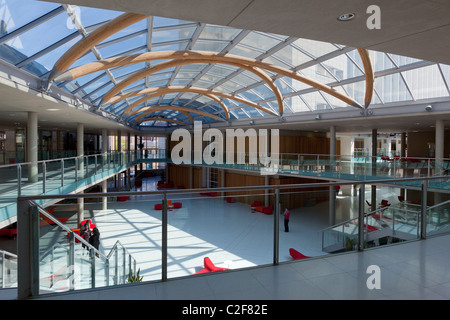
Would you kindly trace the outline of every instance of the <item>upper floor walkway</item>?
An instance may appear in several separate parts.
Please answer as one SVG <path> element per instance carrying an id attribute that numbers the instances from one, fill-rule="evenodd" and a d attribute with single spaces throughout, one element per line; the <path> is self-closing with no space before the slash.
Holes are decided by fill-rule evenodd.
<path id="1" fill-rule="evenodd" d="M 136 165 L 142 163 L 164 162 L 169 163 L 173 161 L 166 150 L 154 150 L 151 154 L 132 151 L 128 152 L 111 152 L 86 156 L 40 161 L 36 163 L 20 163 L 0 166 L 0 227 L 8 226 L 16 221 L 16 198 L 21 195 L 47 195 L 77 193 Z M 247 153 L 243 154 L 235 153 L 231 163 L 215 164 L 209 164 L 204 161 L 196 165 L 208 166 L 224 169 L 240 170 L 267 175 L 281 175 L 319 179 L 330 181 L 360 181 L 383 180 L 398 179 L 442 176 L 442 179 L 430 180 L 428 184 L 428 191 L 450 192 L 450 159 L 437 160 L 433 158 L 388 158 L 383 156 L 377 157 L 330 156 L 318 154 L 279 154 L 276 162 L 272 161 L 269 165 L 263 165 L 256 160 L 256 155 Z M 422 181 L 418 180 L 404 181 L 395 183 L 410 187 L 420 189 Z M 223 159 L 228 159 L 226 154 Z"/>

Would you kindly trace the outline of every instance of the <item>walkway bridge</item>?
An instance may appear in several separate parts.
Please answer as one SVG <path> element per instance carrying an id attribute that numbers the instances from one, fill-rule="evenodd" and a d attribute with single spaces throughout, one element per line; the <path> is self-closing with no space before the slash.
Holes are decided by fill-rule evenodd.
<path id="1" fill-rule="evenodd" d="M 81 157 L 73 157 L 60 159 L 41 161 L 35 164 L 27 163 L 22 163 L 0 166 L 0 229 L 16 222 L 16 198 L 21 195 L 48 195 L 76 193 L 101 182 L 140 163 L 167 162 L 172 162 L 171 158 L 167 156 L 166 150 L 157 150 L 145 156 L 138 152 L 112 152 Z M 208 164 L 204 162 L 198 165 L 227 169 L 242 170 L 246 172 L 257 172 L 264 175 L 270 175 L 275 174 L 331 181 L 363 181 L 441 176 L 447 176 L 450 170 L 450 159 L 437 160 L 430 158 L 402 158 L 338 156 L 332 157 L 328 155 L 310 154 L 280 154 L 278 164 L 269 166 L 258 164 L 251 164 L 256 156 L 248 153 L 242 154 L 236 153 L 233 158 L 242 159 L 243 164 L 237 163 L 237 159 L 233 164 Z M 441 192 L 450 193 L 450 175 L 449 179 L 429 180 L 428 190 Z M 396 182 L 395 185 L 421 189 L 421 180 Z M 37 173 L 34 179 L 30 179 L 29 174 L 34 164 Z M 48 203 L 38 203 L 45 207 Z M 226 153 L 222 159 L 227 159 Z"/>

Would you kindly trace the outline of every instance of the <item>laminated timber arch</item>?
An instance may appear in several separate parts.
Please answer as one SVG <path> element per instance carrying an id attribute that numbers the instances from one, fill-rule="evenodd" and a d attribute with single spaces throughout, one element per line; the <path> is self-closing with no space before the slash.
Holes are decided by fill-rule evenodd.
<path id="1" fill-rule="evenodd" d="M 374 86 L 374 74 L 373 69 L 368 50 L 359 48 L 357 49 L 360 55 L 363 65 L 365 72 L 366 86 L 364 104 L 365 102 L 365 108 L 367 108 L 371 102 L 373 96 Z"/>
<path id="2" fill-rule="evenodd" d="M 169 92 L 191 92 L 205 95 L 210 94 L 237 101 L 260 110 L 267 113 L 271 115 L 277 116 L 278 115 L 268 109 L 250 101 L 225 93 L 217 91 L 214 91 L 202 88 L 193 87 L 172 86 L 168 87 L 158 87 L 148 88 L 136 91 L 126 93 L 112 98 L 110 103 L 114 103 L 124 99 L 139 95 L 154 93 L 158 95 L 165 94 Z M 148 100 L 151 98 L 144 99 L 139 103 Z M 157 94 L 156 93 L 161 93 Z"/>
<path id="3" fill-rule="evenodd" d="M 120 56 L 86 64 L 69 70 L 54 79 L 54 81 L 69 81 L 88 74 L 115 67 L 155 60 L 175 59 L 194 60 L 201 60 L 206 62 L 211 61 L 215 63 L 223 63 L 232 62 L 255 67 L 267 70 L 299 81 L 316 88 L 337 98 L 352 106 L 363 109 L 363 107 L 353 99 L 337 91 L 331 87 L 317 82 L 313 80 L 298 74 L 294 71 L 253 59 L 229 54 L 223 54 L 200 51 L 162 51 L 160 52 L 149 52 L 124 56 Z M 373 79 L 366 79 L 366 88 L 373 84 Z"/>
<path id="4" fill-rule="evenodd" d="M 163 87 L 158 91 L 148 96 L 144 96 L 144 97 L 134 102 L 128 107 L 124 110 L 123 115 L 132 115 L 138 113 L 142 109 L 135 110 L 131 110 L 133 109 L 141 103 L 151 99 L 158 96 L 169 93 L 186 92 L 193 92 L 192 90 L 190 91 L 183 90 L 180 88 Z M 228 108 L 225 105 L 216 95 L 208 93 L 198 93 L 200 94 L 210 98 L 215 101 L 221 106 L 225 113 L 226 118 L 228 121 L 230 117 Z"/>
<path id="5" fill-rule="evenodd" d="M 167 110 L 178 111 L 182 112 L 182 111 L 190 113 L 194 113 L 198 114 L 214 119 L 218 121 L 225 121 L 225 120 L 217 116 L 213 115 L 209 113 L 198 110 L 185 107 L 171 106 L 151 106 L 142 113 L 135 118 L 134 121 L 137 121 L 141 119 L 145 116 L 151 113 L 158 111 Z"/>
<path id="6" fill-rule="evenodd" d="M 111 101 L 114 95 L 131 84 L 154 73 L 177 66 L 199 63 L 214 63 L 213 59 L 208 62 L 203 59 L 199 60 L 191 59 L 193 60 L 175 60 L 167 61 L 157 64 L 150 68 L 139 71 L 120 82 L 104 95 L 102 101 L 101 105 L 105 105 L 112 102 Z M 284 111 L 283 98 L 279 89 L 271 78 L 261 69 L 243 64 L 229 62 L 227 64 L 239 67 L 255 74 L 267 83 L 274 93 L 277 100 L 280 117 Z"/>
<path id="7" fill-rule="evenodd" d="M 161 118 L 147 118 L 145 119 L 141 119 L 136 123 L 141 123 L 149 121 L 163 121 L 167 122 L 174 123 L 181 125 L 185 125 L 187 124 L 183 122 L 178 120 L 173 119 Z"/>
<path id="8" fill-rule="evenodd" d="M 91 32 L 84 38 L 79 41 L 62 55 L 55 64 L 48 79 L 50 83 L 53 79 L 67 70 L 77 60 L 96 45 L 112 35 L 125 28 L 150 16 L 146 15 L 131 13 L 125 13 L 105 23 Z"/>

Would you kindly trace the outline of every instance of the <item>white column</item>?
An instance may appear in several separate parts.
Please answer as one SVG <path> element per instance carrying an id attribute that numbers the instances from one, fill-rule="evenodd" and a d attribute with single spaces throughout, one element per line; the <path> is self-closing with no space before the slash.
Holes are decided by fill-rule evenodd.
<path id="1" fill-rule="evenodd" d="M 436 159 L 440 159 L 444 158 L 444 121 L 442 120 L 436 120 L 435 139 L 435 157 Z"/>
<path id="2" fill-rule="evenodd" d="M 27 161 L 31 163 L 28 167 L 28 182 L 38 182 L 38 167 L 37 163 L 38 159 L 38 114 L 35 112 L 28 112 L 27 133 Z"/>

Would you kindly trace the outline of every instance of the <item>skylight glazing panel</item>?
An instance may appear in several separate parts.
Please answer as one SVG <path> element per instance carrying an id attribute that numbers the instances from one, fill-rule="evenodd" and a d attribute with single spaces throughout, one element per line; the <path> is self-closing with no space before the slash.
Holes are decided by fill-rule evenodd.
<path id="1" fill-rule="evenodd" d="M 258 50 L 249 48 L 250 47 L 245 47 L 240 45 L 236 45 L 232 50 L 231 49 L 229 53 L 232 54 L 249 58 L 253 58 L 253 59 L 261 55 L 264 52 Z"/>
<path id="2" fill-rule="evenodd" d="M 0 18 L 2 22 L 0 32 L 0 37 L 15 30 L 25 25 L 55 9 L 61 6 L 60 4 L 30 0 L 0 0 Z"/>
<path id="3" fill-rule="evenodd" d="M 281 42 L 281 41 L 273 38 L 261 33 L 255 32 L 250 32 L 248 35 L 241 40 L 240 44 L 245 45 L 246 45 L 253 48 L 257 48 L 260 50 L 267 51 L 273 47 Z"/>
<path id="4" fill-rule="evenodd" d="M 265 99 L 275 98 L 275 94 L 274 93 L 269 87 L 264 84 L 265 85 L 261 85 L 252 89 L 255 93 Z"/>
<path id="5" fill-rule="evenodd" d="M 76 6 L 72 5 L 72 9 L 78 18 L 78 19 L 82 26 L 87 27 L 108 21 L 117 17 L 123 13 L 119 11 L 108 10 L 89 7 Z"/>
<path id="6" fill-rule="evenodd" d="M 81 36 L 77 36 L 77 37 L 66 43 L 52 50 L 37 58 L 33 61 L 29 63 L 29 67 L 32 65 L 36 66 L 36 64 L 42 66 L 46 69 L 44 70 L 50 71 L 53 67 L 56 61 L 69 49 L 76 43 L 81 39 Z M 36 75 L 40 76 L 43 74 L 37 74 Z"/>
<path id="7" fill-rule="evenodd" d="M 329 110 L 331 109 L 327 102 L 326 101 L 319 92 L 310 92 L 312 93 L 307 93 L 302 95 L 302 97 L 309 106 L 311 107 L 313 111 L 325 110 Z"/>
<path id="8" fill-rule="evenodd" d="M 280 59 L 281 61 L 285 61 L 288 65 L 298 66 L 303 64 L 312 60 L 312 58 L 303 53 L 294 47 L 290 45 L 288 45 L 274 53 L 273 57 Z"/>
<path id="9" fill-rule="evenodd" d="M 292 87 L 290 87 L 288 83 L 291 83 L 290 78 L 282 77 L 284 78 L 277 79 L 275 80 L 275 84 L 283 95 L 285 94 L 289 94 L 293 92 Z"/>
<path id="10" fill-rule="evenodd" d="M 390 54 L 391 57 L 397 65 L 398 66 L 408 65 L 409 64 L 421 61 L 421 60 L 414 58 L 403 56 L 396 55 L 394 54 Z"/>
<path id="11" fill-rule="evenodd" d="M 190 27 L 188 28 L 184 28 L 165 30 L 158 30 L 154 29 L 152 32 L 152 43 L 154 44 L 167 42 L 172 41 L 190 39 L 196 29 L 196 27 Z"/>
<path id="12" fill-rule="evenodd" d="M 294 41 L 292 45 L 299 48 L 300 49 L 305 51 L 314 57 L 320 57 L 324 55 L 335 51 L 339 49 L 335 46 L 329 43 L 318 41 L 306 39 L 299 39 L 295 41 Z"/>
<path id="13" fill-rule="evenodd" d="M 261 61 L 263 62 L 281 67 L 285 69 L 291 69 L 295 67 L 295 66 L 285 61 L 280 60 L 276 58 L 274 56 L 270 56 L 266 58 Z"/>
<path id="14" fill-rule="evenodd" d="M 156 28 L 161 27 L 174 26 L 178 25 L 189 24 L 193 22 L 183 20 L 167 18 L 163 17 L 155 16 L 153 18 L 153 27 Z"/>
<path id="15" fill-rule="evenodd" d="M 219 64 L 215 64 L 208 70 L 208 74 L 213 74 L 224 78 L 228 76 L 232 73 L 239 69 L 237 68 L 239 67 L 221 65 Z"/>
<path id="16" fill-rule="evenodd" d="M 450 87 L 450 66 L 448 65 L 441 64 L 439 65 L 442 71 L 443 76 L 445 81 L 447 85 L 447 87 Z"/>
<path id="17" fill-rule="evenodd" d="M 314 65 L 314 71 L 319 75 L 323 76 L 322 83 L 336 82 L 336 79 L 340 81 L 358 76 L 364 75 L 355 64 L 344 54 L 325 61 L 321 64 Z"/>
<path id="18" fill-rule="evenodd" d="M 312 111 L 310 109 L 299 96 L 292 96 L 294 97 L 286 98 L 285 100 L 290 106 L 293 111 L 296 112 L 308 112 Z"/>
<path id="19" fill-rule="evenodd" d="M 394 68 L 395 66 L 385 53 L 381 52 L 373 51 L 369 51 L 370 58 L 372 63 L 372 67 L 374 71 L 375 72 L 388 69 Z"/>
<path id="20" fill-rule="evenodd" d="M 448 96 L 447 88 L 442 78 L 441 74 L 437 65 L 430 65 L 422 68 L 410 70 L 402 73 L 415 99 L 419 99 L 434 98 Z"/>
<path id="21" fill-rule="evenodd" d="M 134 73 L 144 69 L 145 67 L 145 63 L 139 63 L 135 64 L 132 64 L 116 68 L 110 70 L 114 76 L 117 80 L 122 80 L 121 77 L 127 77 L 133 74 Z"/>
<path id="22" fill-rule="evenodd" d="M 189 43 L 188 39 L 184 41 L 178 42 L 177 43 L 161 44 L 153 44 L 151 50 L 152 51 L 158 52 L 165 51 L 173 51 L 186 50 Z"/>
<path id="23" fill-rule="evenodd" d="M 400 74 L 396 73 L 388 76 L 376 78 L 374 86 L 384 103 L 413 100 Z M 357 101 L 364 101 L 361 93 L 358 97 Z M 360 93 L 361 89 L 358 90 Z"/>
<path id="24" fill-rule="evenodd" d="M 192 80 L 193 79 L 178 79 L 178 78 L 173 81 L 172 85 L 177 86 L 183 86 L 183 87 L 188 85 Z"/>
<path id="25" fill-rule="evenodd" d="M 168 80 L 163 80 L 159 81 L 149 81 L 148 86 L 149 87 L 160 87 L 167 86 L 168 84 Z"/>
<path id="26" fill-rule="evenodd" d="M 261 79 L 259 78 L 255 78 L 250 72 L 246 71 L 244 71 L 231 78 L 234 81 L 242 85 L 243 86 L 248 86 L 252 85 L 261 81 Z"/>
<path id="27" fill-rule="evenodd" d="M 210 25 L 206 25 L 201 33 L 199 37 L 199 39 L 208 40 L 221 40 L 230 41 L 234 39 L 241 31 L 241 30 L 233 28 L 225 27 Z"/>
<path id="28" fill-rule="evenodd" d="M 116 55 L 120 55 L 125 51 L 131 50 L 135 48 L 146 46 L 147 42 L 147 36 L 144 34 L 125 40 L 100 48 L 99 51 L 103 59 L 105 59 L 116 56 Z"/>
<path id="29" fill-rule="evenodd" d="M 226 42 L 212 41 L 197 40 L 192 49 L 192 50 L 197 51 L 201 51 L 216 52 L 218 53 L 222 51 L 229 43 Z"/>
<path id="30" fill-rule="evenodd" d="M 28 57 L 44 49 L 71 34 L 74 30 L 68 28 L 66 24 L 67 23 L 68 15 L 64 13 L 58 15 L 43 23 L 38 25 L 14 38 L 7 42 L 8 45 L 24 55 Z"/>

